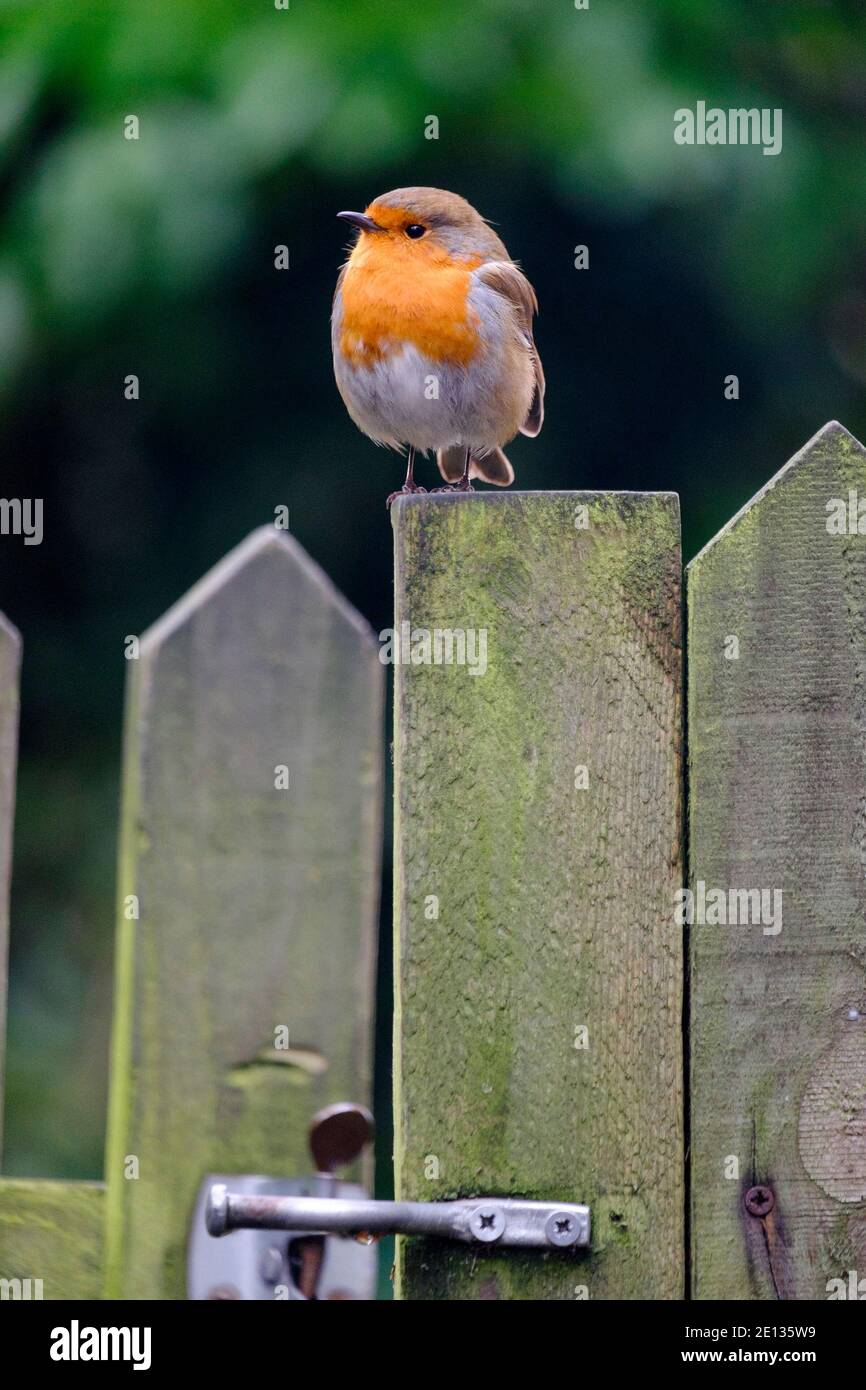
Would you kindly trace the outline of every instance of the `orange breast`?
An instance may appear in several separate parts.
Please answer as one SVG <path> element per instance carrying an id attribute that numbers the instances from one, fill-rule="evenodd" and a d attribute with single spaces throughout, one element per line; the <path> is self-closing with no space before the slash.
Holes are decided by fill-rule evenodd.
<path id="1" fill-rule="evenodd" d="M 478 350 L 478 318 L 468 305 L 471 271 L 481 259 L 455 261 L 441 249 L 380 233 L 360 237 L 350 257 L 342 285 L 343 318 L 340 345 L 343 355 L 358 365 L 370 365 L 408 341 L 432 360 L 467 364 Z"/>

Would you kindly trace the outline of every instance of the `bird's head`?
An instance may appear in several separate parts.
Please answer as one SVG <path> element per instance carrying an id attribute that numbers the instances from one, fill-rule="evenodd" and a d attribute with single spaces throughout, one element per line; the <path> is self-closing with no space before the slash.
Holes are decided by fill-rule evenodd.
<path id="1" fill-rule="evenodd" d="M 352 261 L 386 257 L 393 262 L 402 261 L 409 268 L 432 263 L 462 261 L 477 265 L 488 259 L 507 259 L 507 253 L 498 236 L 474 208 L 463 198 L 445 190 L 423 187 L 410 187 L 390 191 L 371 202 L 362 213 L 343 211 L 336 216 L 359 228 L 360 234 L 350 257 Z"/>

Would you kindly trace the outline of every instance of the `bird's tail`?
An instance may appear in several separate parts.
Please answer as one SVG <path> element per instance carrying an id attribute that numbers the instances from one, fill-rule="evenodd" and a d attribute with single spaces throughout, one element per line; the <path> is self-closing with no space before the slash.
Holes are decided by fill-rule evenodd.
<path id="1" fill-rule="evenodd" d="M 514 480 L 514 470 L 501 448 L 495 448 L 482 457 L 472 456 L 470 466 L 470 477 L 477 477 L 489 483 L 502 487 L 509 486 Z M 437 450 L 437 460 L 440 472 L 447 482 L 455 482 L 462 476 L 466 451 L 461 445 Z"/>

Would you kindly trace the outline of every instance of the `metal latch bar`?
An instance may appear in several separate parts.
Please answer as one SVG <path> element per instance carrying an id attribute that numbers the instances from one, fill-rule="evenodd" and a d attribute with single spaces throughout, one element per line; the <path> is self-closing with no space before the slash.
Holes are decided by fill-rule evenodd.
<path id="1" fill-rule="evenodd" d="M 544 1248 L 587 1248 L 590 1242 L 590 1209 L 580 1204 L 533 1201 L 511 1198 L 478 1198 L 439 1202 L 398 1202 L 351 1198 L 250 1195 L 230 1192 L 225 1184 L 212 1184 L 206 1206 L 206 1225 L 211 1236 L 221 1236 L 238 1229 L 268 1229 L 352 1236 L 397 1234 L 428 1236 L 506 1246 Z"/>

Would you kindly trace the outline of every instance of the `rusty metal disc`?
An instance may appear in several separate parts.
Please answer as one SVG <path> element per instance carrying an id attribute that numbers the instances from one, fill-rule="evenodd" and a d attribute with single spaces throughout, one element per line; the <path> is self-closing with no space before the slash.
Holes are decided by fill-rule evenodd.
<path id="1" fill-rule="evenodd" d="M 309 1143 L 316 1170 L 322 1173 L 331 1173 L 340 1168 L 352 1164 L 372 1140 L 375 1130 L 373 1117 L 365 1107 L 351 1103 L 337 1103 L 316 1113 L 312 1120 L 309 1133 Z"/>

